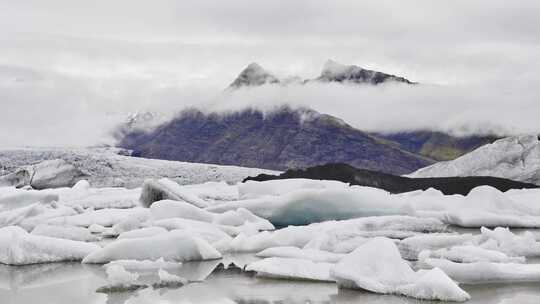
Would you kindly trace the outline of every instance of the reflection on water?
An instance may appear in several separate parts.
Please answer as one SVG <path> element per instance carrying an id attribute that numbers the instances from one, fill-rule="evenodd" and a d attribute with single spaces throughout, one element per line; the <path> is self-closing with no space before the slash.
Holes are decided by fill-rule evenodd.
<path id="1" fill-rule="evenodd" d="M 103 267 L 96 265 L 85 265 L 78 263 L 62 263 L 20 266 L 10 266 L 0 265 L 0 303 L 15 304 L 31 303 L 54 304 L 90 303 L 94 304 L 181 303 L 303 303 L 381 303 L 388 304 L 431 303 L 403 297 L 374 294 L 364 291 L 337 289 L 336 284 L 278 280 L 258 278 L 251 274 L 240 271 L 244 265 L 256 258 L 244 255 L 229 257 L 223 260 L 185 263 L 180 269 L 171 272 L 189 279 L 194 282 L 179 288 L 163 288 L 159 289 L 147 288 L 135 291 L 106 294 L 97 293 L 96 289 L 108 283 Z M 514 284 L 461 285 L 472 295 L 472 300 L 466 303 L 499 304 L 525 304 L 540 303 L 540 283 L 523 283 Z M 157 277 L 157 273 L 145 273 L 140 279 L 146 283 L 155 281 Z M 231 263 L 235 263 L 238 267 L 222 267 Z"/>

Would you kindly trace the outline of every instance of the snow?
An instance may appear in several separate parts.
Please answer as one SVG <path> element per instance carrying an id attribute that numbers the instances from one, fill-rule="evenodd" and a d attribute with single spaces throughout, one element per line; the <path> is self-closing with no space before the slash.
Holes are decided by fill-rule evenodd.
<path id="1" fill-rule="evenodd" d="M 540 264 L 527 264 L 505 263 L 492 263 L 488 262 L 466 263 L 457 263 L 442 259 L 427 259 L 422 262 L 431 267 L 438 267 L 454 280 L 463 283 L 473 283 L 528 282 L 540 282 Z"/>
<path id="2" fill-rule="evenodd" d="M 61 159 L 73 165 L 82 172 L 93 187 L 124 187 L 131 188 L 140 187 L 145 179 L 167 177 L 180 184 L 198 184 L 211 181 L 219 182 L 236 183 L 249 176 L 255 176 L 262 173 L 271 174 L 278 174 L 279 172 L 269 170 L 231 166 L 216 165 L 149 159 L 118 155 L 127 151 L 115 148 L 19 148 L 21 149 L 0 150 L 0 162 L 8 172 L 12 172 L 23 166 L 39 163 L 45 160 Z"/>
<path id="3" fill-rule="evenodd" d="M 421 169 L 409 175 L 411 177 L 436 177 L 459 176 L 492 176 L 510 179 L 540 185 L 540 142 L 536 135 L 522 135 L 509 137 L 498 140 L 491 144 L 485 145 L 454 160 L 436 163 L 430 166 Z"/>
<path id="4" fill-rule="evenodd" d="M 256 271 L 258 276 L 270 278 L 304 280 L 323 281 L 332 282 L 334 281 L 330 275 L 330 270 L 333 264 L 329 263 L 319 263 L 308 260 L 292 258 L 283 258 L 273 257 L 271 258 L 267 258 L 260 261 L 254 262 L 246 266 L 246 271 Z"/>
<path id="5" fill-rule="evenodd" d="M 420 299 L 431 300 L 458 301 L 466 301 L 471 297 L 457 285 L 443 272 L 437 269 L 417 273 L 402 259 L 396 246 L 391 240 L 384 238 L 374 238 L 346 256 L 330 270 L 330 274 L 337 282 L 339 287 L 358 289 L 363 289 L 377 293 L 388 294 L 399 294 Z"/>
<path id="6" fill-rule="evenodd" d="M 335 263 L 342 259 L 345 255 L 314 249 L 301 249 L 296 247 L 292 247 L 275 247 L 269 248 L 257 253 L 256 256 L 264 258 L 278 257 L 279 258 L 290 258 L 307 260 L 315 262 Z"/>
<path id="7" fill-rule="evenodd" d="M 125 239 L 117 240 L 107 245 L 103 248 L 94 251 L 84 258 L 83 263 L 104 263 L 116 260 L 124 260 L 128 259 L 141 260 L 155 260 L 162 258 L 167 261 L 175 261 L 180 262 L 196 260 L 208 260 L 221 258 L 221 254 L 207 242 L 187 232 L 177 231 L 172 231 L 167 233 L 145 238 Z"/>
<path id="8" fill-rule="evenodd" d="M 42 224 L 35 227 L 30 233 L 34 235 L 48 236 L 52 237 L 86 242 L 97 241 L 98 238 L 91 233 L 89 229 L 80 227 L 68 226 L 56 226 L 50 225 Z"/>
<path id="9" fill-rule="evenodd" d="M 20 265 L 42 263 L 49 262 L 72 261 L 82 260 L 85 256 L 94 251 L 99 249 L 99 246 L 93 244 L 82 242 L 36 235 L 30 234 L 20 227 L 14 226 L 0 228 L 0 263 L 11 265 Z"/>

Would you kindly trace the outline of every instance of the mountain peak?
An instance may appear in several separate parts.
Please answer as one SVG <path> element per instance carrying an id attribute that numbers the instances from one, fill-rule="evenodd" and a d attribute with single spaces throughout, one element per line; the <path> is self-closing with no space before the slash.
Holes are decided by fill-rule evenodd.
<path id="1" fill-rule="evenodd" d="M 377 71 L 365 69 L 355 65 L 344 65 L 333 60 L 329 59 L 324 65 L 320 76 L 315 80 L 326 82 L 337 82 L 344 83 L 348 82 L 353 83 L 363 83 L 376 85 L 384 82 L 391 81 L 413 84 L 414 83 L 405 78 Z"/>
<path id="2" fill-rule="evenodd" d="M 274 76 L 267 71 L 257 63 L 253 62 L 248 65 L 231 84 L 229 87 L 232 88 L 238 88 L 246 86 L 258 86 L 271 83 L 279 83 L 279 79 Z"/>

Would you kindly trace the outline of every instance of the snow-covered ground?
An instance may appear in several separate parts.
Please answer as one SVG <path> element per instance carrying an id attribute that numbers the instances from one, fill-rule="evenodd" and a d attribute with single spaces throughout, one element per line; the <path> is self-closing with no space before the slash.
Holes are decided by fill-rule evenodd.
<path id="1" fill-rule="evenodd" d="M 190 288 L 193 281 L 205 281 L 216 265 L 234 263 L 248 273 L 255 272 L 258 278 L 279 278 L 290 284 L 300 281 L 323 282 L 337 288 L 367 291 L 389 295 L 392 300 L 396 295 L 420 299 L 454 301 L 465 301 L 475 296 L 458 283 L 517 282 L 540 282 L 539 265 L 532 263 L 540 254 L 540 243 L 535 234 L 528 232 L 514 233 L 513 227 L 540 228 L 540 208 L 537 203 L 540 193 L 537 189 L 513 190 L 504 193 L 486 186 L 476 188 L 467 196 L 456 195 L 446 196 L 433 189 L 393 195 L 378 189 L 348 185 L 340 182 L 296 179 L 234 184 L 214 181 L 188 185 L 181 185 L 168 178 L 146 180 L 141 187 L 130 189 L 122 187 L 96 187 L 84 179 L 71 187 L 37 190 L 0 187 L 0 264 L 23 265 L 67 261 L 81 263 L 96 271 L 103 280 L 95 289 L 106 294 L 146 288 Z M 182 271 L 202 264 L 215 266 L 195 270 L 196 276 L 184 276 Z M 475 233 L 459 233 L 456 226 L 475 227 Z M 243 261 L 231 261 L 230 257 L 240 254 L 246 257 Z"/>
<path id="2" fill-rule="evenodd" d="M 491 176 L 505 178 L 540 185 L 540 141 L 537 135 L 524 135 L 504 138 L 487 145 L 481 147 L 454 160 L 449 161 L 439 162 L 424 168 L 418 170 L 409 175 L 409 177 L 440 177 L 463 176 Z"/>

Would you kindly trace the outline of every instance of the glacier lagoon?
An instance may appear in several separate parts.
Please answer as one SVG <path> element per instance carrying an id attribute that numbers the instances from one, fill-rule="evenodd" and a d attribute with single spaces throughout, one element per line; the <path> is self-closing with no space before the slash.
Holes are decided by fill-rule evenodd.
<path id="1" fill-rule="evenodd" d="M 96 292 L 98 288 L 107 284 L 105 269 L 100 265 L 93 265 L 77 263 L 53 263 L 19 266 L 0 265 L 0 303 L 15 304 L 32 303 L 50 304 L 94 303 L 120 304 L 137 303 L 401 303 L 429 303 L 433 301 L 422 301 L 407 297 L 377 294 L 360 290 L 339 289 L 335 283 L 329 283 L 273 279 L 257 277 L 252 273 L 242 271 L 240 267 L 230 266 L 226 268 L 222 264 L 232 263 L 242 265 L 258 259 L 251 254 L 225 256 L 222 260 L 195 262 L 186 262 L 178 269 L 170 272 L 189 279 L 192 282 L 181 287 L 161 288 L 155 289 L 151 287 L 130 291 L 106 293 Z M 486 284 L 461 284 L 460 286 L 472 296 L 468 303 L 540 303 L 540 282 L 536 283 Z M 151 281 L 154 274 L 144 273 L 141 279 Z M 533 259 L 528 263 L 538 263 Z"/>

